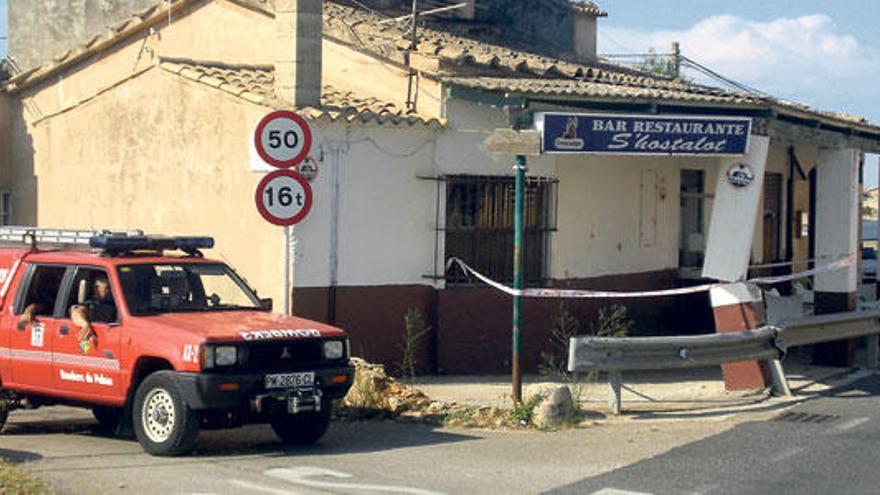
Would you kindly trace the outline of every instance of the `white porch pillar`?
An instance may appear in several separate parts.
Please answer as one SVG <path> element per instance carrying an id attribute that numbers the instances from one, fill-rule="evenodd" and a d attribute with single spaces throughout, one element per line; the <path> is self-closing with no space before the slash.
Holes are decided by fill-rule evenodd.
<path id="1" fill-rule="evenodd" d="M 858 230 L 860 218 L 859 177 L 859 164 L 860 152 L 856 149 L 821 150 L 816 171 L 815 233 L 817 265 L 826 264 L 847 255 L 855 254 L 858 247 Z M 854 259 L 853 264 L 838 271 L 815 275 L 814 310 L 816 314 L 822 314 L 851 311 L 855 309 L 858 278 L 857 265 Z M 814 347 L 813 358 L 814 364 L 832 366 L 850 366 L 854 363 L 855 339 L 820 344 Z"/>
<path id="2" fill-rule="evenodd" d="M 860 215 L 859 200 L 859 150 L 850 148 L 835 150 L 824 150 L 820 152 L 817 170 L 815 228 L 817 265 L 827 264 L 849 254 L 856 254 L 858 247 L 858 231 Z M 855 261 L 851 266 L 831 273 L 820 274 L 815 277 L 815 289 L 817 293 L 850 294 L 854 296 L 857 290 L 857 267 Z"/>
<path id="3" fill-rule="evenodd" d="M 763 190 L 763 181 L 769 147 L 769 137 L 751 135 L 747 154 L 742 157 L 720 159 L 718 177 L 707 243 L 706 254 L 702 273 L 703 277 L 732 282 L 744 280 L 747 276 L 758 212 Z M 729 179 L 731 168 L 739 168 L 744 165 L 742 170 L 753 177 L 750 183 L 744 186 L 742 182 L 735 184 Z"/>

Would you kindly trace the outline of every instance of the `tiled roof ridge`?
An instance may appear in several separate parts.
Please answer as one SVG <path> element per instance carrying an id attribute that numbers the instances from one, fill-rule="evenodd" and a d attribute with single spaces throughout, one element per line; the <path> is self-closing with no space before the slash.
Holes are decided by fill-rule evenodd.
<path id="1" fill-rule="evenodd" d="M 304 113 L 314 120 L 321 120 L 355 122 L 413 126 L 420 125 L 436 128 L 443 127 L 443 122 L 437 119 L 428 118 L 415 114 L 408 114 L 393 103 L 383 101 L 378 98 L 370 96 L 360 96 L 351 91 L 338 88 L 331 85 L 323 85 L 321 106 L 295 109 L 288 104 L 276 98 L 274 94 L 274 67 L 269 65 L 232 64 L 222 62 L 173 58 L 160 58 L 159 65 L 162 69 L 189 80 L 209 86 L 252 103 L 278 109 L 293 109 Z"/>
<path id="2" fill-rule="evenodd" d="M 439 78 L 468 76 L 487 77 L 504 77 L 513 80 L 527 78 L 543 78 L 549 81 L 574 81 L 632 87 L 648 90 L 663 90 L 715 97 L 748 98 L 785 111 L 800 112 L 831 119 L 841 123 L 865 125 L 875 131 L 878 127 L 868 123 L 865 119 L 833 112 L 821 111 L 805 105 L 671 79 L 602 61 L 591 64 L 582 64 L 561 58 L 555 59 L 528 51 L 521 47 L 506 46 L 465 37 L 459 33 L 444 32 L 427 26 L 420 29 L 421 38 L 417 48 L 418 55 L 438 61 L 435 76 Z M 197 3 L 219 0 L 157 0 L 156 4 L 137 13 L 100 34 L 39 66 L 12 77 L 3 86 L 8 91 L 16 91 L 42 81 L 162 21 L 167 14 L 167 5 L 175 12 Z M 403 63 L 408 41 L 402 38 L 400 29 L 392 23 L 376 24 L 382 18 L 364 9 L 344 6 L 336 0 L 324 0 L 324 31 L 326 37 L 354 46 L 394 62 Z M 274 0 L 224 0 L 268 15 L 274 17 Z"/>
<path id="3" fill-rule="evenodd" d="M 669 77 L 618 65 L 602 60 L 591 63 L 581 63 L 561 57 L 553 58 L 516 47 L 475 40 L 426 26 L 419 29 L 421 34 L 417 50 L 423 56 L 434 57 L 452 66 L 473 67 L 490 71 L 482 76 L 506 75 L 516 78 L 533 76 L 554 79 L 568 79 L 645 87 L 650 86 L 672 87 L 676 89 L 696 91 L 702 94 L 736 94 L 728 90 L 686 82 Z M 341 5 L 328 0 L 325 4 L 324 21 L 325 35 L 403 62 L 403 53 L 409 45 L 409 40 L 403 39 L 392 23 L 378 24 L 385 19 L 369 11 Z M 359 30 L 360 26 L 373 27 L 371 31 Z M 444 74 L 441 66 L 439 77 L 453 74 Z"/>
<path id="4" fill-rule="evenodd" d="M 597 17 L 606 17 L 608 14 L 600 8 L 597 4 L 590 0 L 573 0 L 571 3 L 571 8 L 577 11 L 590 15 Z"/>
<path id="5" fill-rule="evenodd" d="M 527 51 L 520 47 L 513 47 L 478 41 L 424 26 L 420 31 L 424 40 L 417 49 L 421 54 L 441 59 L 448 64 L 473 66 L 521 77 L 525 74 L 551 78 L 567 77 L 592 82 L 607 82 L 617 84 L 632 84 L 637 86 L 675 84 L 674 80 L 601 61 L 591 65 L 581 64 L 563 59 L 555 59 Z M 379 43 L 380 33 L 395 31 L 393 23 L 387 23 L 376 32 L 364 34 L 357 33 L 358 26 L 365 25 L 375 26 L 382 18 L 366 10 L 342 5 L 331 0 L 325 0 L 324 18 L 325 31 L 328 36 L 372 50 L 403 63 L 403 50 L 409 42 L 401 39 L 398 32 L 384 39 L 385 43 Z M 39 80 L 112 44 L 155 21 L 163 19 L 167 12 L 168 0 L 162 1 L 135 14 L 85 43 L 66 51 L 49 61 L 13 77 L 7 82 L 14 86 L 33 78 Z M 273 15 L 274 11 L 274 0 L 226 0 Z M 172 8 L 176 10 L 201 0 L 171 0 Z M 690 85 L 694 90 L 715 92 L 723 89 Z"/>

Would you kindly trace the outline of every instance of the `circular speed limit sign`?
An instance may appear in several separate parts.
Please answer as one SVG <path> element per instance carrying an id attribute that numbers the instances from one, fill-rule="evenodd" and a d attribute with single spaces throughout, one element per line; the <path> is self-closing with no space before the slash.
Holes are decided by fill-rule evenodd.
<path id="1" fill-rule="evenodd" d="M 257 208 L 261 215 L 270 223 L 281 226 L 288 226 L 296 224 L 308 214 L 311 208 L 313 199 L 311 186 L 300 174 L 289 170 L 278 170 L 265 176 L 257 186 L 255 197 Z"/>
<path id="2" fill-rule="evenodd" d="M 289 111 L 275 111 L 265 116 L 258 124 L 254 136 L 256 149 L 261 158 L 267 163 L 278 168 L 289 168 L 303 161 L 309 153 L 312 142 L 311 131 L 307 123 L 301 116 Z"/>

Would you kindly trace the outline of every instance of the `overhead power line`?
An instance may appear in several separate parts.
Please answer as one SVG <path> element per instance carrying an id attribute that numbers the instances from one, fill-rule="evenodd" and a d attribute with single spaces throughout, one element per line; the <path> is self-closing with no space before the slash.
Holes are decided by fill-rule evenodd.
<path id="1" fill-rule="evenodd" d="M 623 53 L 601 54 L 602 58 L 618 60 L 627 65 L 646 65 L 646 62 L 667 59 L 669 59 L 680 67 L 689 69 L 699 73 L 727 87 L 743 92 L 762 97 L 769 97 L 770 95 L 750 85 L 737 81 L 718 72 L 691 58 L 681 54 L 680 52 L 668 53 Z"/>

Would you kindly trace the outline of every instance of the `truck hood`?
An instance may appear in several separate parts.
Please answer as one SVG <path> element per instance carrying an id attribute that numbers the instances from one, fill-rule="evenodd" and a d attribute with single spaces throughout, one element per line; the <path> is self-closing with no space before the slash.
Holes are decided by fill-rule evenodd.
<path id="1" fill-rule="evenodd" d="M 346 333 L 341 329 L 307 319 L 257 311 L 222 311 L 215 312 L 174 313 L 148 317 L 152 321 L 163 326 L 191 332 L 204 337 L 207 342 L 224 342 L 290 340 L 309 338 L 324 338 L 345 337 Z"/>

